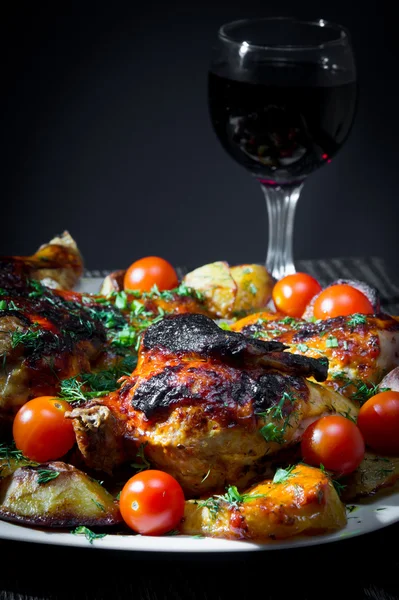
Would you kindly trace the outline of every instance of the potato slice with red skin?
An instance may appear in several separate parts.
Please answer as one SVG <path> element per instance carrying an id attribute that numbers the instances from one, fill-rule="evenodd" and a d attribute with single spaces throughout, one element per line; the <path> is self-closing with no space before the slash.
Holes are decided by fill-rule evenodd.
<path id="1" fill-rule="evenodd" d="M 111 494 L 96 481 L 72 465 L 57 461 L 33 466 L 22 466 L 9 475 L 0 479 L 0 519 L 25 525 L 55 528 L 82 526 L 92 527 L 97 526 L 111 526 L 122 522 L 118 505 Z"/>

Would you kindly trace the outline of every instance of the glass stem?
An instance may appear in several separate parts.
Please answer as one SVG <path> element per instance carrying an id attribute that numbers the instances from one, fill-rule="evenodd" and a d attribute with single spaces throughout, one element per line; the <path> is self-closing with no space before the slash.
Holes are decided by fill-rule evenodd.
<path id="1" fill-rule="evenodd" d="M 269 235 L 266 262 L 266 268 L 272 275 L 277 280 L 285 276 L 296 272 L 293 259 L 293 233 L 295 212 L 296 206 L 304 183 L 293 186 L 273 186 L 267 185 L 260 183 L 265 196 L 268 214 L 269 228 Z"/>

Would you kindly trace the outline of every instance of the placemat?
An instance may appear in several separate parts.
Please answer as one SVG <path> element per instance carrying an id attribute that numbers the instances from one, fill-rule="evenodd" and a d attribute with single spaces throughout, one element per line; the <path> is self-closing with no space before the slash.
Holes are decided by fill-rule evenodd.
<path id="1" fill-rule="evenodd" d="M 393 315 L 399 315 L 399 285 L 393 280 L 388 271 L 387 265 L 383 258 L 375 256 L 368 257 L 343 257 L 323 259 L 296 260 L 296 270 L 308 273 L 313 276 L 324 286 L 340 278 L 361 280 L 376 288 L 379 292 L 381 299 L 382 308 L 386 312 Z M 86 270 L 84 274 L 85 278 L 99 278 L 99 284 L 101 284 L 101 279 L 110 273 L 110 271 L 100 270 Z M 180 279 L 187 273 L 187 268 L 183 266 L 175 267 Z"/>

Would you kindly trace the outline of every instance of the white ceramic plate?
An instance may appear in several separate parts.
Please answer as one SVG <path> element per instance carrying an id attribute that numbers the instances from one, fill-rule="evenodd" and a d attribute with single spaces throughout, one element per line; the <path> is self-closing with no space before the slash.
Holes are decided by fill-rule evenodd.
<path id="1" fill-rule="evenodd" d="M 259 543 L 240 541 L 232 541 L 179 535 L 156 537 L 133 535 L 120 535 L 108 534 L 102 538 L 96 539 L 91 542 L 83 535 L 78 535 L 67 532 L 31 528 L 0 521 L 0 538 L 19 541 L 77 547 L 86 547 L 91 544 L 95 548 L 147 552 L 182 552 L 186 553 L 207 552 L 219 552 L 262 551 L 318 545 L 338 541 L 350 537 L 354 537 L 375 531 L 399 521 L 399 492 L 395 492 L 377 496 L 360 504 L 352 504 L 348 514 L 348 520 L 345 528 L 333 533 L 314 536 L 297 536 L 283 541 L 270 541 L 266 543 Z M 103 278 L 83 278 L 78 291 L 97 293 Z"/>
<path id="2" fill-rule="evenodd" d="M 263 544 L 243 541 L 233 541 L 177 535 L 173 536 L 151 537 L 136 535 L 107 535 L 92 542 L 91 546 L 100 549 L 111 549 L 120 551 L 163 552 L 171 553 L 178 552 L 190 553 L 229 552 L 266 551 L 287 548 L 297 548 L 334 542 L 372 532 L 399 521 L 399 493 L 393 493 L 382 498 L 362 504 L 351 505 L 352 509 L 348 513 L 348 519 L 347 526 L 342 530 L 329 534 L 313 536 L 299 536 L 280 541 L 271 541 Z M 29 528 L 0 521 L 0 538 L 21 541 L 77 547 L 87 547 L 91 544 L 84 535 L 77 535 L 72 533 Z"/>

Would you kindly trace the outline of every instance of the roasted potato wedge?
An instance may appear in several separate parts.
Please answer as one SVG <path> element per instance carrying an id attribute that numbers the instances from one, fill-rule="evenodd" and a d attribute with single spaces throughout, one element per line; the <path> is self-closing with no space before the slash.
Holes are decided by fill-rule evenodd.
<path id="1" fill-rule="evenodd" d="M 394 391 L 399 392 L 399 367 L 397 367 L 392 370 L 383 378 L 378 387 L 380 391 L 387 389 Z"/>
<path id="2" fill-rule="evenodd" d="M 367 451 L 363 460 L 358 468 L 352 473 L 342 480 L 344 486 L 341 498 L 346 502 L 353 501 L 357 499 L 373 495 L 380 491 L 385 490 L 385 488 L 392 488 L 399 480 L 399 457 L 378 455 L 370 451 Z"/>
<path id="3" fill-rule="evenodd" d="M 114 292 L 118 292 L 123 290 L 123 283 L 126 270 L 118 270 L 111 273 L 105 277 L 102 283 L 99 294 L 106 296 Z"/>
<path id="4" fill-rule="evenodd" d="M 274 279 L 264 266 L 257 264 L 246 264 L 230 267 L 230 273 L 237 285 L 237 292 L 233 308 L 233 313 L 247 312 L 266 307 L 271 297 L 273 287 L 274 283 Z"/>
<path id="5" fill-rule="evenodd" d="M 228 263 L 224 261 L 219 261 L 202 266 L 185 275 L 182 282 L 188 287 L 200 292 L 204 295 L 206 306 L 210 313 L 215 317 L 228 318 L 232 314 L 237 294 L 237 285 L 232 276 L 230 270 Z"/>
<path id="6" fill-rule="evenodd" d="M 279 484 L 275 479 L 260 483 L 241 496 L 242 501 L 218 496 L 207 500 L 190 500 L 186 502 L 184 518 L 180 526 L 181 533 L 190 535 L 201 534 L 206 536 L 230 539 L 242 539 L 262 541 L 287 538 L 302 533 L 318 533 L 342 528 L 347 524 L 346 510 L 327 474 L 319 469 L 300 464 L 290 471 L 286 477 L 282 477 Z"/>
<path id="7" fill-rule="evenodd" d="M 249 312 L 265 307 L 270 299 L 274 280 L 263 266 L 256 264 L 246 264 L 230 267 L 226 261 L 218 261 L 200 267 L 189 273 L 184 277 L 183 282 L 189 287 L 202 293 L 205 297 L 206 307 L 212 316 L 216 318 L 231 318 L 238 313 Z"/>
<path id="8" fill-rule="evenodd" d="M 43 527 L 104 526 L 114 525 L 122 522 L 118 505 L 111 494 L 97 482 L 84 473 L 73 466 L 62 462 L 52 462 L 34 466 L 26 466 L 20 467 L 10 474 L 0 480 L 0 519 L 26 525 Z"/>

